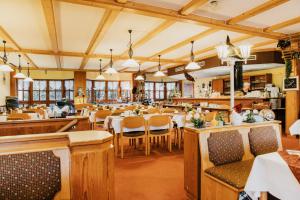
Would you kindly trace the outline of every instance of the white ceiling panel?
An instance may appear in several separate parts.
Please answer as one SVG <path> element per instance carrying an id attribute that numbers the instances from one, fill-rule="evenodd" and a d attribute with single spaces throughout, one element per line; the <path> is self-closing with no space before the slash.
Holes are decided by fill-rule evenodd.
<path id="1" fill-rule="evenodd" d="M 300 32 L 300 23 L 296 24 L 295 24 L 291 26 L 286 27 L 282 29 L 277 30 L 277 31 L 282 33 L 289 34 Z M 300 16 L 300 13 L 299 14 Z"/>
<path id="2" fill-rule="evenodd" d="M 99 63 L 100 65 L 99 59 L 93 58 L 91 60 L 90 58 L 87 64 L 86 63 L 85 69 L 99 69 Z M 108 64 L 109 63 L 109 59 L 102 59 L 102 68 Z"/>
<path id="3" fill-rule="evenodd" d="M 111 48 L 114 50 L 114 54 L 120 54 L 128 49 L 129 39 L 129 35 L 128 30 L 133 30 L 132 35 L 132 39 L 133 43 L 145 36 L 152 30 L 161 24 L 164 20 L 163 19 L 155 18 L 136 14 L 121 12 L 115 21 L 105 35 L 105 36 L 95 51 L 97 53 L 103 53 L 107 54 Z"/>
<path id="4" fill-rule="evenodd" d="M 17 44 L 23 48 L 27 48 L 44 49 L 46 50 L 51 49 L 51 45 L 43 11 L 42 6 L 40 0 L 0 0 L 0 24 L 17 43 Z"/>
<path id="5" fill-rule="evenodd" d="M 207 30 L 207 27 L 200 26 L 195 24 L 191 24 L 179 22 L 178 22 L 173 25 L 159 34 L 159 35 L 155 37 L 151 40 L 149 41 L 141 47 L 135 50 L 136 54 L 136 55 L 147 56 L 151 56 L 156 53 L 164 49 L 176 44 L 180 42 L 204 31 Z"/>
<path id="6" fill-rule="evenodd" d="M 189 0 L 149 0 L 131 0 L 134 2 L 146 4 L 154 6 L 161 7 L 169 9 L 178 10 L 183 7 L 183 6 L 189 2 L 191 1 Z"/>
<path id="7" fill-rule="evenodd" d="M 194 13 L 198 15 L 216 19 L 223 20 L 227 20 L 234 17 L 239 15 L 246 11 L 258 6 L 269 0 L 251 0 L 251 2 L 247 2 L 239 0 L 218 0 L 216 4 L 207 3 L 202 7 L 194 12 Z"/>
<path id="8" fill-rule="evenodd" d="M 55 61 L 55 56 L 43 55 L 31 54 L 27 54 L 39 68 L 57 68 L 56 59 Z"/>
<path id="9" fill-rule="evenodd" d="M 246 20 L 247 21 L 241 22 L 241 24 L 246 25 L 262 28 L 268 27 L 288 20 L 299 16 L 300 12 L 299 11 L 300 5 L 300 1 L 298 0 L 291 0 L 283 4 L 273 8 L 267 11 Z"/>
<path id="10" fill-rule="evenodd" d="M 80 66 L 82 59 L 81 57 L 73 57 L 63 56 L 65 57 L 61 57 L 62 62 L 62 66 L 63 68 L 78 69 Z"/>
<path id="11" fill-rule="evenodd" d="M 55 2 L 55 12 L 57 23 L 57 30 L 58 34 L 61 39 L 62 43 L 62 50 L 66 51 L 85 52 L 93 36 L 102 17 L 104 13 L 104 9 L 86 6 L 67 3 L 61 2 Z"/>
<path id="12" fill-rule="evenodd" d="M 243 35 L 238 33 L 226 31 L 219 31 L 199 40 L 195 41 L 194 46 L 194 52 L 198 51 L 196 50 L 204 49 L 211 46 L 216 46 L 221 43 L 225 42 L 226 38 L 227 34 L 228 35 L 233 39 L 241 36 Z M 172 59 L 174 58 L 178 58 L 184 56 L 190 56 L 191 44 L 188 44 L 169 53 L 165 55 L 164 54 L 164 58 Z"/>

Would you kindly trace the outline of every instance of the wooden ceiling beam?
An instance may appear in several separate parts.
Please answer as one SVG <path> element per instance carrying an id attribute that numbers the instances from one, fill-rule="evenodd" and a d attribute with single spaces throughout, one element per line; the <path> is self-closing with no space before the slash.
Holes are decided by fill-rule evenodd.
<path id="1" fill-rule="evenodd" d="M 128 1 L 127 3 L 121 4 L 114 1 L 108 0 L 56 0 L 59 1 L 95 7 L 112 9 L 120 11 L 129 12 L 148 16 L 155 17 L 172 20 L 177 20 L 175 21 L 197 24 L 204 26 L 236 32 L 273 39 L 278 39 L 287 35 L 285 34 L 273 32 L 263 32 L 262 29 L 254 27 L 246 26 L 235 24 L 229 24 L 225 22 L 227 21 L 222 20 L 218 20 L 206 17 L 191 14 L 189 15 L 182 15 L 178 13 L 178 11 L 145 4 Z"/>
<path id="2" fill-rule="evenodd" d="M 128 1 L 126 0 L 114 0 L 118 3 L 126 3 Z"/>
<path id="3" fill-rule="evenodd" d="M 179 13 L 183 15 L 187 15 L 192 13 L 193 12 L 198 9 L 206 3 L 209 1 L 207 0 L 190 0 L 192 1 L 188 2 L 185 6 L 180 9 Z"/>
<path id="4" fill-rule="evenodd" d="M 105 34 L 109 29 L 119 14 L 119 11 L 111 10 L 106 10 L 105 14 L 104 15 L 100 21 L 96 30 L 93 36 L 85 53 L 87 56 L 84 57 L 81 63 L 80 68 L 80 69 L 84 69 L 84 68 L 87 63 L 89 59 L 88 55 L 92 54 L 99 44 L 103 39 L 105 35 Z"/>
<path id="5" fill-rule="evenodd" d="M 264 31 L 268 32 L 281 29 L 295 24 L 300 23 L 300 16 L 295 18 L 276 24 L 266 28 L 264 28 Z"/>
<path id="6" fill-rule="evenodd" d="M 54 16 L 53 1 L 51 0 L 41 0 L 41 2 L 43 9 L 44 14 L 48 30 L 49 35 L 51 42 L 52 48 L 54 52 L 58 52 L 59 51 L 58 36 L 56 28 L 55 15 Z M 57 66 L 59 68 L 61 68 L 61 60 L 60 56 L 56 55 L 55 57 Z"/>
<path id="7" fill-rule="evenodd" d="M 15 41 L 6 31 L 1 25 L 0 28 L 0 37 L 7 41 L 7 42 L 11 44 L 19 51 L 21 50 L 21 48 Z M 36 68 L 38 68 L 37 66 L 31 59 L 28 55 L 24 53 L 20 53 L 30 64 Z"/>
<path id="8" fill-rule="evenodd" d="M 227 23 L 228 24 L 235 24 L 262 13 L 273 8 L 278 6 L 289 1 L 290 0 L 270 0 L 268 1 L 241 14 L 235 17 L 228 20 Z"/>

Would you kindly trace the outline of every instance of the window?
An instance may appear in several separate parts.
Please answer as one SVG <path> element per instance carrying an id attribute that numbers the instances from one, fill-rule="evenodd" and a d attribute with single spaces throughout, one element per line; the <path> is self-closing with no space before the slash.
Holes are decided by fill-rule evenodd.
<path id="1" fill-rule="evenodd" d="M 56 81 L 49 81 L 49 100 L 52 101 L 58 101 L 62 100 L 62 81 L 58 80 L 54 80 Z"/>
<path id="2" fill-rule="evenodd" d="M 33 85 L 33 101 L 46 101 L 47 98 L 46 93 L 47 85 L 47 81 L 45 80 L 34 80 Z"/>
<path id="3" fill-rule="evenodd" d="M 108 98 L 109 100 L 113 100 L 118 98 L 118 88 L 119 82 L 115 82 L 109 81 L 108 84 Z"/>
<path id="4" fill-rule="evenodd" d="M 17 91 L 18 95 L 18 100 L 22 102 L 28 102 L 29 100 L 29 92 L 30 82 L 26 82 L 22 81 L 24 80 L 18 79 L 18 85 L 17 89 L 18 93 Z"/>
<path id="5" fill-rule="evenodd" d="M 64 81 L 65 91 L 65 98 L 69 100 L 73 100 L 74 98 L 74 80 L 66 80 Z"/>
<path id="6" fill-rule="evenodd" d="M 88 101 L 88 102 L 92 102 L 93 101 L 92 98 L 92 92 L 93 90 L 92 85 L 92 81 L 90 80 L 86 80 L 86 94 Z"/>
<path id="7" fill-rule="evenodd" d="M 96 100 L 105 100 L 105 90 L 106 82 L 102 81 L 95 81 L 94 84 L 94 88 Z"/>
<path id="8" fill-rule="evenodd" d="M 131 88 L 130 81 L 121 81 L 120 83 L 121 91 L 121 95 L 122 99 L 130 99 L 131 93 Z"/>
<path id="9" fill-rule="evenodd" d="M 157 83 L 156 81 L 155 86 L 156 93 L 155 96 L 156 99 L 164 99 L 164 83 Z"/>
<path id="10" fill-rule="evenodd" d="M 174 82 L 168 82 L 167 84 L 166 82 L 167 92 L 167 98 L 171 97 L 169 96 L 173 94 L 175 89 L 176 89 L 176 83 Z"/>
<path id="11" fill-rule="evenodd" d="M 154 83 L 152 82 L 145 82 L 145 97 L 148 99 L 153 99 L 154 97 Z"/>

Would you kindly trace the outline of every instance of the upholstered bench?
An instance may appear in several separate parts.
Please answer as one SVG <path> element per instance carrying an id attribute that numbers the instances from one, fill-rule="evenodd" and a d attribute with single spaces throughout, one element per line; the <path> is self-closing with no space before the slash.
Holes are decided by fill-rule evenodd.
<path id="1" fill-rule="evenodd" d="M 201 195 L 201 199 L 217 200 L 221 199 L 232 200 L 230 199 L 238 200 L 240 192 L 242 192 L 244 188 L 251 170 L 255 156 L 266 153 L 277 151 L 280 146 L 281 148 L 280 134 L 271 126 L 263 126 L 265 127 L 249 128 L 242 128 L 238 130 L 230 130 L 212 133 L 205 133 L 200 135 L 200 146 L 202 170 L 201 174 L 202 178 L 201 189 L 203 192 Z"/>

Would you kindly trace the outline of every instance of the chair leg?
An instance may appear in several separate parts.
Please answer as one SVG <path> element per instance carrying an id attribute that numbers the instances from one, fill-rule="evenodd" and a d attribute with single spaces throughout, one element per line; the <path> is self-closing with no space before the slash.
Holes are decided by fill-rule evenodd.
<path id="1" fill-rule="evenodd" d="M 121 157 L 123 160 L 124 156 L 124 152 L 123 141 L 123 137 L 120 138 L 121 142 L 120 140 L 121 148 Z"/>
<path id="2" fill-rule="evenodd" d="M 178 131 L 177 129 L 178 137 L 178 147 L 180 151 L 181 148 L 181 133 L 180 128 Z"/>
<path id="3" fill-rule="evenodd" d="M 171 135 L 169 135 L 168 138 L 169 138 L 168 142 L 169 146 L 169 152 L 172 152 L 172 146 Z"/>
<path id="4" fill-rule="evenodd" d="M 144 140 L 145 150 L 145 154 L 147 157 L 148 153 L 148 146 L 147 148 L 148 145 L 147 136 L 145 136 L 145 142 Z"/>

